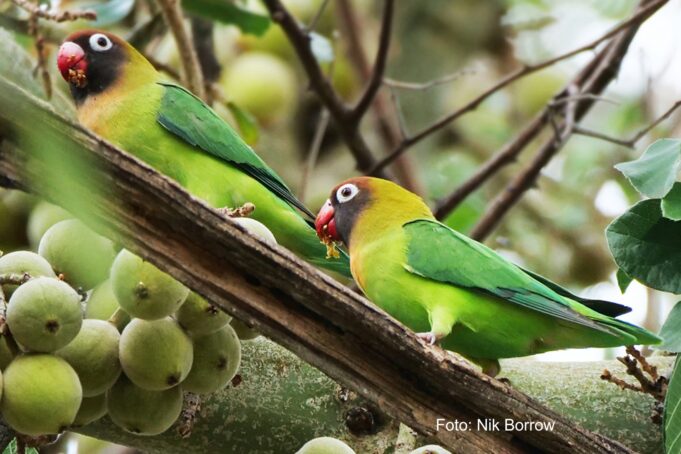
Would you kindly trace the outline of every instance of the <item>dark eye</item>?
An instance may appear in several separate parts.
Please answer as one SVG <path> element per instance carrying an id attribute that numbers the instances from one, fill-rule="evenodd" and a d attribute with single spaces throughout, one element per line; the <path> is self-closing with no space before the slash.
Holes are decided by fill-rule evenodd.
<path id="1" fill-rule="evenodd" d="M 358 187 L 353 184 L 349 183 L 342 186 L 337 190 L 336 197 L 339 203 L 344 203 L 352 199 L 356 196 L 359 191 Z"/>
<path id="2" fill-rule="evenodd" d="M 103 52 L 109 50 L 114 45 L 111 41 L 105 34 L 98 33 L 91 36 L 89 40 L 90 47 L 97 52 Z"/>

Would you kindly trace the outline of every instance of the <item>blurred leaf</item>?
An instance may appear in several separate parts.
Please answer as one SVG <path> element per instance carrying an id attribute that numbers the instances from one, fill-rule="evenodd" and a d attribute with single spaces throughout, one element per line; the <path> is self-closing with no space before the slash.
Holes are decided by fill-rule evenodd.
<path id="1" fill-rule="evenodd" d="M 16 42 L 12 34 L 4 29 L 0 28 L 0 76 L 20 86 L 25 90 L 42 99 L 46 99 L 45 93 L 42 83 L 33 73 L 36 63 L 34 59 Z M 52 97 L 51 102 L 58 110 L 70 118 L 74 118 L 75 114 L 72 103 L 65 98 L 59 91 L 55 90 Z"/>
<path id="2" fill-rule="evenodd" d="M 248 112 L 242 109 L 236 104 L 233 102 L 228 102 L 226 105 L 233 116 L 236 122 L 241 136 L 246 143 L 252 145 L 256 144 L 259 138 L 259 130 L 256 119 Z"/>
<path id="3" fill-rule="evenodd" d="M 236 25 L 243 33 L 259 36 L 263 35 L 270 25 L 270 20 L 268 16 L 255 13 L 225 0 L 191 0 L 182 2 L 183 8 L 188 12 L 213 20 L 228 24 Z"/>
<path id="4" fill-rule="evenodd" d="M 316 59 L 321 63 L 326 63 L 330 62 L 334 60 L 334 52 L 332 43 L 327 38 L 320 34 L 315 32 L 310 32 L 311 45 L 311 49 Z"/>
<path id="5" fill-rule="evenodd" d="M 609 247 L 617 265 L 629 276 L 650 287 L 660 290 L 681 294 L 681 221 L 672 221 L 663 217 L 659 199 L 642 201 L 634 206 L 627 212 L 615 220 L 607 227 L 606 232 Z"/>
<path id="6" fill-rule="evenodd" d="M 681 183 L 675 183 L 672 189 L 662 200 L 661 204 L 662 210 L 664 217 L 672 220 L 677 221 L 681 220 Z"/>
<path id="7" fill-rule="evenodd" d="M 131 12 L 135 4 L 135 0 L 110 0 L 105 2 L 95 2 L 89 1 L 75 2 L 75 5 L 80 9 L 88 9 L 94 11 L 97 15 L 97 20 L 91 23 L 93 26 L 100 27 L 108 26 L 119 22 L 127 17 Z"/>
<path id="8" fill-rule="evenodd" d="M 662 198 L 670 191 L 676 180 L 681 164 L 681 139 L 660 139 L 649 146 L 638 160 L 618 164 L 614 167 L 621 172 L 641 194 L 653 198 Z"/>
<path id="9" fill-rule="evenodd" d="M 655 347 L 657 349 L 677 353 L 681 352 L 681 302 L 678 302 L 672 309 L 660 331 L 659 334 L 663 339 L 663 343 Z"/>
<path id="10" fill-rule="evenodd" d="M 633 280 L 633 278 L 626 274 L 622 269 L 618 269 L 617 274 L 616 272 L 616 277 L 618 285 L 619 288 L 622 293 L 625 293 L 627 289 Z"/>
<path id="11" fill-rule="evenodd" d="M 677 358 L 674 369 L 668 387 L 664 407 L 664 428 L 665 454 L 677 454 L 681 449 L 681 374 L 679 364 L 681 363 L 681 359 Z"/>

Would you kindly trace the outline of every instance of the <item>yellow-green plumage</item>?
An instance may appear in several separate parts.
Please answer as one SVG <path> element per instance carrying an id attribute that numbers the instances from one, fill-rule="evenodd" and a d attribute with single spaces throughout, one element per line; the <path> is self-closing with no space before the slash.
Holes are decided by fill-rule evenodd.
<path id="1" fill-rule="evenodd" d="M 388 181 L 370 178 L 359 178 L 347 180 L 357 186 L 364 199 L 354 219 L 348 242 L 353 276 L 368 298 L 416 332 L 434 332 L 443 347 L 457 352 L 493 371 L 498 358 L 523 356 L 564 348 L 607 347 L 642 343 L 647 344 L 660 342 L 658 338 L 645 330 L 602 314 L 573 299 L 562 296 L 523 270 L 508 262 L 486 247 L 457 233 L 435 220 L 429 208 L 416 196 Z M 623 312 L 622 307 L 612 303 L 613 312 Z M 342 203 L 335 202 L 336 213 L 343 210 Z M 598 305 L 607 309 L 609 303 L 597 301 Z"/>
<path id="2" fill-rule="evenodd" d="M 292 205 L 304 208 L 288 190 L 284 184 L 224 122 L 202 102 L 179 87 L 165 83 L 163 78 L 148 61 L 126 42 L 108 35 L 123 52 L 126 59 L 110 69 L 117 72 L 117 77 L 104 91 L 87 95 L 78 106 L 78 117 L 82 124 L 114 144 L 131 153 L 179 183 L 191 193 L 216 208 L 237 207 L 249 201 L 257 207 L 251 217 L 263 223 L 272 231 L 279 243 L 314 263 L 344 274 L 348 273 L 347 257 L 332 261 L 325 260 L 326 251 L 315 235 L 310 225 Z M 187 136 L 224 139 L 226 146 L 234 149 L 220 150 L 219 145 L 208 151 L 183 139 L 183 125 L 161 123 L 164 118 L 169 122 L 187 119 L 193 123 L 186 125 Z M 174 100 L 181 102 L 181 110 L 175 110 Z M 243 170 L 260 172 L 255 178 Z M 80 32 L 75 38 L 86 33 L 90 35 L 95 32 Z M 279 194 L 274 193 L 270 188 L 278 190 Z M 274 183 L 267 188 L 268 181 Z"/>

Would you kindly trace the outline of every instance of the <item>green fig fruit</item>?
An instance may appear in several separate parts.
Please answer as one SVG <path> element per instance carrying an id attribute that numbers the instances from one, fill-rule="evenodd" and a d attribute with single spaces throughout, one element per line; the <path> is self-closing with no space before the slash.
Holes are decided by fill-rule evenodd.
<path id="1" fill-rule="evenodd" d="M 77 374 L 65 360 L 48 354 L 29 354 L 19 356 L 12 361 L 3 374 L 3 393 L 0 408 L 5 421 L 16 431 L 26 435 L 35 436 L 60 433 L 73 423 L 81 403 L 82 397 L 81 387 Z"/>
<path id="2" fill-rule="evenodd" d="M 0 370 L 4 371 L 10 363 L 19 353 L 19 349 L 11 335 L 10 335 L 8 331 L 0 335 Z"/>
<path id="3" fill-rule="evenodd" d="M 6 320 L 13 337 L 20 345 L 29 350 L 39 352 L 50 352 L 65 346 L 75 338 L 81 328 L 82 320 L 82 311 L 79 294 L 67 284 L 55 278 L 45 277 L 34 278 L 18 287 L 10 299 L 6 313 Z"/>
<path id="4" fill-rule="evenodd" d="M 183 397 L 181 387 L 176 387 L 161 391 L 153 391 L 140 388 L 130 381 L 125 375 L 121 375 L 118 381 L 107 393 L 107 408 L 110 418 L 115 424 L 128 432 L 140 435 L 157 435 L 169 429 L 180 415 L 183 403 Z"/>
<path id="5" fill-rule="evenodd" d="M 159 320 L 149 321 L 141 319 L 133 319 L 126 327 L 121 334 L 119 354 L 123 370 L 129 379 L 138 386 L 150 390 L 163 390 L 176 386 L 186 378 L 191 368 L 193 360 L 193 347 L 189 337 L 173 319 L 167 317 Z"/>
<path id="6" fill-rule="evenodd" d="M 329 437 L 319 437 L 309 441 L 298 450 L 296 454 L 355 454 L 354 450 L 350 448 L 347 444 L 335 438 Z"/>
<path id="7" fill-rule="evenodd" d="M 74 218 L 67 211 L 60 207 L 41 200 L 34 208 L 29 215 L 27 226 L 27 235 L 31 246 L 37 250 L 40 240 L 48 229 L 55 224 L 61 221 Z"/>
<path id="8" fill-rule="evenodd" d="M 74 427 L 82 427 L 100 419 L 107 414 L 106 395 L 107 394 L 103 393 L 98 395 L 90 397 L 85 397 L 83 398 L 79 409 L 72 425 Z"/>
<path id="9" fill-rule="evenodd" d="M 276 239 L 273 234 L 265 225 L 258 221 L 254 219 L 246 217 L 237 217 L 231 219 L 241 226 L 247 231 L 251 234 L 258 237 L 268 244 L 272 245 L 276 245 L 277 243 Z"/>
<path id="10" fill-rule="evenodd" d="M 113 291 L 121 307 L 132 316 L 148 320 L 161 319 L 173 313 L 180 307 L 187 297 L 189 290 L 177 281 L 151 264 L 145 261 L 126 250 L 122 250 L 117 256 L 112 266 L 111 273 L 111 280 Z"/>
<path id="11" fill-rule="evenodd" d="M 198 337 L 212 333 L 227 325 L 230 321 L 231 317 L 216 306 L 210 303 L 195 292 L 190 292 L 183 305 L 179 308 L 175 314 L 175 318 L 180 325 L 193 337 Z"/>
<path id="12" fill-rule="evenodd" d="M 91 319 L 85 319 L 79 333 L 68 345 L 61 349 L 57 350 L 54 354 L 66 360 L 74 369 L 78 375 L 81 382 L 84 397 L 92 397 L 105 392 L 115 383 L 121 372 L 121 366 L 119 360 L 119 346 L 120 334 L 114 325 L 106 321 Z"/>
<path id="13" fill-rule="evenodd" d="M 451 454 L 451 452 L 440 446 L 436 445 L 427 445 L 416 449 L 410 452 L 410 454 Z"/>
<path id="14" fill-rule="evenodd" d="M 56 277 L 51 265 L 41 256 L 35 253 L 27 251 L 17 251 L 6 254 L 0 257 L 0 275 L 7 274 L 13 274 L 19 276 L 27 274 L 31 277 L 37 277 L 41 276 L 52 277 Z M 13 284 L 6 284 L 2 286 L 6 298 L 9 298 L 18 286 Z"/>
<path id="15" fill-rule="evenodd" d="M 227 325 L 213 333 L 193 339 L 194 351 L 194 359 L 190 372 L 182 384 L 183 390 L 201 394 L 208 394 L 224 388 L 236 374 L 240 365 L 241 355 L 241 347 L 239 339 L 231 326 Z"/>
<path id="16" fill-rule="evenodd" d="M 120 332 L 131 320 L 130 315 L 121 308 L 113 292 L 110 278 L 96 287 L 90 295 L 86 303 L 85 316 L 88 319 L 108 320 L 113 322 Z"/>
<path id="17" fill-rule="evenodd" d="M 240 340 L 244 341 L 256 339 L 260 336 L 260 333 L 255 330 L 247 325 L 243 322 L 235 318 L 233 318 L 230 323 L 230 324 L 235 331 Z"/>
<path id="18" fill-rule="evenodd" d="M 66 220 L 57 223 L 48 229 L 40 241 L 38 249 L 39 254 L 47 259 L 52 266 L 58 273 L 63 275 L 64 280 L 76 288 L 87 290 L 91 289 L 106 279 L 115 255 L 113 243 L 109 240 L 95 233 L 78 220 Z"/>

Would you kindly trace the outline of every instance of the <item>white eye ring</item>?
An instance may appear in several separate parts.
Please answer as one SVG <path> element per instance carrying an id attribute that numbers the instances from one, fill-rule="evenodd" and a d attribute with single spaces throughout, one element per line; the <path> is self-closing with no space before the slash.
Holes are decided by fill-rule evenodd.
<path id="1" fill-rule="evenodd" d="M 103 52 L 108 50 L 112 48 L 113 44 L 111 40 L 105 35 L 100 33 L 92 35 L 89 39 L 89 43 L 91 48 L 95 51 L 99 52 Z"/>
<path id="2" fill-rule="evenodd" d="M 354 198 L 359 192 L 359 188 L 355 185 L 351 183 L 347 183 L 339 188 L 336 193 L 336 197 L 339 203 L 344 203 Z"/>

